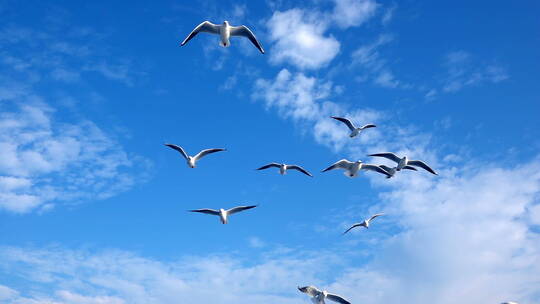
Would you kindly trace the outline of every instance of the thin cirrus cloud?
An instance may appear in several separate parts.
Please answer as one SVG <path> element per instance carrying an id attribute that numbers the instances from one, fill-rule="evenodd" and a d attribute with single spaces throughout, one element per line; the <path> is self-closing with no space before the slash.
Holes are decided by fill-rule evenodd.
<path id="1" fill-rule="evenodd" d="M 340 50 L 340 42 L 333 36 L 327 32 L 331 26 L 335 25 L 342 29 L 361 25 L 374 16 L 378 5 L 374 0 L 335 0 L 333 12 L 322 12 L 316 9 L 304 9 L 296 8 L 285 11 L 276 11 L 266 23 L 270 39 L 273 43 L 270 62 L 276 64 L 287 62 L 301 69 L 317 69 L 325 66 L 335 58 Z"/>

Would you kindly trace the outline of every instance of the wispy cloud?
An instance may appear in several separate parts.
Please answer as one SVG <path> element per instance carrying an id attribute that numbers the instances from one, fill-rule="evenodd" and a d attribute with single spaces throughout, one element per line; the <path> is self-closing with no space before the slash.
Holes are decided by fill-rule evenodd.
<path id="1" fill-rule="evenodd" d="M 332 17 L 337 25 L 342 28 L 346 28 L 355 26 L 359 26 L 364 23 L 375 15 L 376 10 L 379 5 L 376 1 L 370 0 L 333 0 L 335 5 Z"/>

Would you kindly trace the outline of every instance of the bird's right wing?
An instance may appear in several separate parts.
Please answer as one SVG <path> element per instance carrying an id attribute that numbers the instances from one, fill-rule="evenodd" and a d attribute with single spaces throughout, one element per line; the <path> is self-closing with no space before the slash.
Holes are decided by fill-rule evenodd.
<path id="1" fill-rule="evenodd" d="M 362 164 L 361 169 L 364 170 L 368 170 L 373 171 L 386 175 L 387 177 L 391 177 L 391 174 L 384 169 L 377 165 L 366 164 Z"/>
<path id="2" fill-rule="evenodd" d="M 415 167 L 407 165 L 402 168 L 404 169 L 418 171 Z"/>
<path id="3" fill-rule="evenodd" d="M 195 160 L 198 160 L 207 155 L 213 153 L 224 151 L 226 151 L 226 149 L 216 148 L 212 148 L 214 149 L 206 149 L 201 151 L 196 155 L 194 157 Z"/>
<path id="4" fill-rule="evenodd" d="M 345 118 L 339 117 L 331 116 L 331 118 L 335 119 L 342 122 L 342 123 L 346 124 L 348 128 L 352 131 L 354 131 L 356 129 L 354 125 L 353 125 L 351 121 Z"/>
<path id="5" fill-rule="evenodd" d="M 368 219 L 368 222 L 370 222 L 377 217 L 384 215 L 384 213 L 379 213 L 377 214 L 376 214 L 372 216 Z"/>
<path id="6" fill-rule="evenodd" d="M 295 165 L 287 165 L 286 168 L 289 169 L 297 170 L 311 177 L 313 177 L 313 175 L 303 168 L 299 166 Z"/>
<path id="7" fill-rule="evenodd" d="M 435 175 L 438 175 L 434 170 L 422 161 L 418 160 L 411 160 L 407 162 L 408 165 L 421 167 L 422 168 L 431 173 Z"/>
<path id="8" fill-rule="evenodd" d="M 280 164 L 276 163 L 272 163 L 268 164 L 256 169 L 257 170 L 262 170 L 267 169 L 271 167 L 275 167 L 280 168 L 281 166 Z"/>
<path id="9" fill-rule="evenodd" d="M 204 21 L 195 28 L 184 40 L 181 44 L 181 46 L 185 45 L 186 43 L 194 37 L 200 32 L 204 32 L 216 34 L 219 34 L 219 27 L 221 26 L 212 23 L 208 21 Z"/>
<path id="10" fill-rule="evenodd" d="M 232 208 L 228 210 L 227 209 L 227 214 L 230 215 L 246 210 L 251 209 L 257 207 L 257 205 L 252 205 L 250 206 L 240 206 Z"/>
<path id="11" fill-rule="evenodd" d="M 323 170 L 321 171 L 324 172 L 335 169 L 349 169 L 352 163 L 352 162 L 349 161 L 345 159 L 342 159 Z"/>
<path id="12" fill-rule="evenodd" d="M 343 304 L 351 304 L 351 303 L 340 296 L 333 294 L 328 293 L 327 298 L 332 301 Z"/>
<path id="13" fill-rule="evenodd" d="M 240 25 L 242 26 L 235 26 L 231 27 L 230 32 L 231 36 L 242 36 L 247 38 L 257 47 L 259 51 L 263 54 L 265 53 L 263 48 L 262 47 L 262 46 L 253 33 L 249 28 L 244 25 Z"/>
<path id="14" fill-rule="evenodd" d="M 376 125 L 372 124 L 367 124 L 361 127 L 362 131 L 363 129 L 372 128 L 376 127 Z"/>
<path id="15" fill-rule="evenodd" d="M 307 286 L 303 287 L 298 287 L 298 289 L 302 292 L 307 294 L 313 297 L 321 293 L 321 291 L 315 287 L 313 286 Z"/>
<path id="16" fill-rule="evenodd" d="M 354 228 L 359 227 L 357 226 L 361 226 L 361 223 L 358 223 L 354 224 L 344 232 L 342 233 L 345 234 L 347 233 Z"/>
<path id="17" fill-rule="evenodd" d="M 393 153 L 389 152 L 383 152 L 385 153 L 381 153 L 371 154 L 367 156 L 383 157 L 391 160 L 397 163 L 399 163 L 399 162 L 401 159 Z"/>
<path id="18" fill-rule="evenodd" d="M 172 144 L 165 144 L 165 146 L 167 146 L 181 153 L 183 157 L 187 160 L 188 159 L 188 155 L 186 153 L 183 149 L 182 147 Z"/>
<path id="19" fill-rule="evenodd" d="M 214 215 L 219 215 L 219 211 L 211 209 L 197 209 L 195 210 L 189 210 L 189 212 L 195 212 L 207 214 Z"/>

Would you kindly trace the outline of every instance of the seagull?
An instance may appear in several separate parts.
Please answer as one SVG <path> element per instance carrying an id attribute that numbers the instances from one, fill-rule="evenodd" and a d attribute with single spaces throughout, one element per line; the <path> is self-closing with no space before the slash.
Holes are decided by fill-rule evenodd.
<path id="1" fill-rule="evenodd" d="M 279 168 L 280 171 L 279 171 L 281 175 L 285 175 L 288 169 L 297 170 L 311 177 L 313 177 L 313 175 L 306 170 L 299 166 L 295 165 L 291 165 L 275 163 L 272 163 L 265 165 L 255 170 L 262 170 L 267 169 L 271 167 L 274 167 Z"/>
<path id="2" fill-rule="evenodd" d="M 368 156 L 383 157 L 389 159 L 397 163 L 397 165 L 396 170 L 399 171 L 407 166 L 413 166 L 420 167 L 431 173 L 435 175 L 438 175 L 435 171 L 422 161 L 418 160 L 409 160 L 406 155 L 402 158 L 401 158 L 390 152 L 384 152 L 386 153 L 381 153 L 371 154 Z"/>
<path id="3" fill-rule="evenodd" d="M 261 45 L 255 36 L 249 28 L 244 25 L 236 26 L 231 26 L 228 21 L 225 21 L 221 24 L 214 24 L 208 21 L 204 21 L 195 28 L 184 40 L 180 45 L 183 46 L 200 32 L 203 32 L 220 35 L 221 40 L 220 43 L 221 46 L 226 47 L 230 46 L 229 38 L 232 36 L 242 36 L 247 38 L 257 47 L 259 51 L 263 54 L 265 53 Z"/>
<path id="4" fill-rule="evenodd" d="M 344 232 L 342 233 L 345 234 L 351 230 L 356 227 L 362 226 L 368 229 L 369 229 L 369 225 L 372 220 L 379 216 L 384 215 L 383 213 L 379 213 L 372 216 L 368 219 L 360 223 L 356 223 L 354 224 Z"/>
<path id="5" fill-rule="evenodd" d="M 353 178 L 358 176 L 359 170 L 369 170 L 377 172 L 386 175 L 388 178 L 392 176 L 388 172 L 376 165 L 366 164 L 361 161 L 352 162 L 346 159 L 342 159 L 322 171 L 324 172 L 335 169 L 342 169 L 346 170 L 344 174 L 349 177 Z"/>
<path id="6" fill-rule="evenodd" d="M 172 144 L 165 144 L 165 146 L 167 146 L 181 153 L 181 154 L 187 161 L 188 166 L 192 168 L 196 168 L 196 162 L 202 158 L 203 157 L 209 154 L 222 151 L 226 151 L 226 149 L 206 149 L 201 151 L 197 154 L 195 156 L 191 156 L 187 155 L 183 148 L 179 146 Z"/>
<path id="7" fill-rule="evenodd" d="M 329 293 L 325 290 L 322 291 L 313 286 L 307 286 L 303 287 L 298 287 L 299 290 L 304 293 L 312 297 L 311 299 L 314 304 L 325 304 L 325 299 L 327 299 L 338 303 L 345 304 L 351 304 L 351 303 L 340 296 L 338 295 Z"/>
<path id="8" fill-rule="evenodd" d="M 211 209 L 203 209 L 189 210 L 189 212 L 195 212 L 202 213 L 219 216 L 222 223 L 223 224 L 227 224 L 228 222 L 228 216 L 239 212 L 257 207 L 257 205 L 253 205 L 249 206 L 238 206 L 227 210 L 221 209 L 217 210 Z"/>
<path id="9" fill-rule="evenodd" d="M 391 178 L 392 177 L 396 174 L 397 170 L 397 167 L 390 167 L 383 165 L 379 165 L 379 167 L 380 167 L 386 171 L 391 176 L 387 176 L 387 178 Z M 406 166 L 402 169 L 405 169 L 417 171 L 418 170 L 414 167 L 410 166 Z"/>
<path id="10" fill-rule="evenodd" d="M 373 128 L 377 126 L 373 124 L 367 124 L 363 126 L 358 128 L 355 126 L 353 124 L 349 119 L 339 117 L 331 116 L 331 118 L 335 119 L 342 122 L 347 125 L 347 126 L 351 131 L 351 132 L 349 136 L 352 138 L 360 134 L 362 130 L 369 128 Z"/>

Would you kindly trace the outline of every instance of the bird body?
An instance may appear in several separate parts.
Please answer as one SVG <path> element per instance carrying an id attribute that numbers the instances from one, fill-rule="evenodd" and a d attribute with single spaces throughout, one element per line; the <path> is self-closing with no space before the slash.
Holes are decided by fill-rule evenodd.
<path id="1" fill-rule="evenodd" d="M 368 128 L 372 128 L 377 126 L 373 124 L 367 124 L 361 127 L 356 127 L 349 119 L 340 117 L 332 116 L 331 118 L 335 119 L 342 122 L 343 123 L 349 128 L 351 132 L 348 136 L 352 138 L 357 136 L 364 130 Z"/>
<path id="2" fill-rule="evenodd" d="M 228 217 L 233 214 L 246 210 L 251 209 L 257 207 L 257 205 L 251 205 L 249 206 L 238 206 L 227 210 L 223 209 L 222 208 L 218 210 L 210 209 L 201 209 L 189 210 L 189 212 L 193 212 L 202 213 L 206 214 L 219 216 L 222 224 L 227 224 L 228 222 Z"/>
<path id="3" fill-rule="evenodd" d="M 353 178 L 358 176 L 358 172 L 361 170 L 368 170 L 377 172 L 386 175 L 387 177 L 391 175 L 383 169 L 376 165 L 366 164 L 359 160 L 354 162 L 350 161 L 346 159 L 341 159 L 343 160 L 338 161 L 322 171 L 323 172 L 336 169 L 341 169 L 345 170 L 345 176 Z"/>
<path id="4" fill-rule="evenodd" d="M 208 21 L 204 21 L 195 28 L 184 40 L 180 45 L 183 46 L 200 32 L 202 32 L 219 35 L 220 37 L 220 45 L 224 47 L 230 47 L 230 36 L 240 36 L 248 38 L 263 55 L 264 51 L 261 45 L 253 33 L 249 28 L 244 25 L 238 26 L 231 26 L 228 21 L 225 21 L 221 24 L 214 24 Z"/>
<path id="5" fill-rule="evenodd" d="M 399 171 L 406 168 L 411 166 L 423 168 L 425 170 L 435 175 L 438 175 L 434 170 L 425 163 L 423 161 L 417 160 L 411 160 L 406 157 L 408 156 L 405 156 L 401 158 L 396 155 L 396 154 L 389 152 L 385 152 L 381 153 L 371 154 L 367 156 L 382 157 L 383 157 L 393 161 L 397 163 L 397 165 L 396 170 Z"/>
<path id="6" fill-rule="evenodd" d="M 325 300 L 328 299 L 328 300 L 342 304 L 351 304 L 351 303 L 342 297 L 338 295 L 327 292 L 326 290 L 322 290 L 322 291 L 317 288 L 313 286 L 307 286 L 303 287 L 298 287 L 298 288 L 301 292 L 305 293 L 310 296 L 311 296 L 311 301 L 315 304 L 326 304 Z"/>
<path id="7" fill-rule="evenodd" d="M 272 167 L 279 168 L 279 172 L 281 175 L 285 175 L 288 169 L 289 170 L 296 170 L 301 172 L 302 173 L 311 177 L 313 177 L 313 175 L 303 168 L 297 165 L 290 165 L 279 163 L 270 163 L 268 164 L 256 169 L 257 170 L 264 170 Z"/>
<path id="8" fill-rule="evenodd" d="M 165 144 L 165 146 L 167 146 L 177 151 L 185 158 L 187 163 L 190 168 L 195 168 L 196 166 L 197 161 L 201 159 L 203 157 L 209 154 L 217 152 L 226 151 L 226 149 L 206 149 L 201 151 L 197 154 L 194 156 L 190 156 L 186 153 L 182 147 L 172 144 Z"/>

